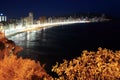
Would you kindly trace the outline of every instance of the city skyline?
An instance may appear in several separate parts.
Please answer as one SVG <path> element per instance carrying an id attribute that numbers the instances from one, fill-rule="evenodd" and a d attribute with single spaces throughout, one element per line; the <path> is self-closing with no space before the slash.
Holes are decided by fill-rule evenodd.
<path id="1" fill-rule="evenodd" d="M 93 0 L 89 1 L 91 0 L 73 0 L 75 1 L 71 0 L 51 0 L 53 1 L 47 0 L 42 1 L 36 0 L 37 1 L 33 0 L 28 0 L 30 1 L 22 0 L 18 1 L 14 0 L 8 1 L 10 0 L 1 0 L 0 14 L 1 13 L 2 13 L 8 16 L 8 18 L 16 18 L 25 17 L 29 12 L 33 12 L 36 19 L 37 18 L 41 16 L 59 16 L 68 14 L 83 13 L 98 13 L 103 14 L 101 13 L 107 14 L 113 17 L 119 17 L 120 19 L 120 11 L 119 9 L 120 5 L 120 1 L 118 0 L 98 0 L 100 1 Z"/>

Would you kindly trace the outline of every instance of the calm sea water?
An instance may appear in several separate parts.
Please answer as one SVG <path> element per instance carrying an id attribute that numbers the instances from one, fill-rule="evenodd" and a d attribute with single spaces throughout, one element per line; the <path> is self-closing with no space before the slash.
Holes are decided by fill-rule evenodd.
<path id="1" fill-rule="evenodd" d="M 109 22 L 95 23 L 91 23 L 83 24 L 85 23 L 80 24 L 76 24 L 60 26 L 55 26 L 55 27 L 44 30 L 38 30 L 30 32 L 26 32 L 15 35 L 10 37 L 9 39 L 13 40 L 18 45 L 22 46 L 25 49 L 17 56 L 23 56 L 21 57 L 33 59 L 37 61 L 39 61 L 43 64 L 47 64 L 46 65 L 45 69 L 50 73 L 51 69 L 50 71 L 52 65 L 55 65 L 56 62 L 62 62 L 64 58 L 69 60 L 78 56 L 82 53 L 83 50 L 94 51 L 95 51 L 99 48 L 98 47 L 106 48 L 114 50 L 120 50 L 120 21 L 111 21 Z"/>

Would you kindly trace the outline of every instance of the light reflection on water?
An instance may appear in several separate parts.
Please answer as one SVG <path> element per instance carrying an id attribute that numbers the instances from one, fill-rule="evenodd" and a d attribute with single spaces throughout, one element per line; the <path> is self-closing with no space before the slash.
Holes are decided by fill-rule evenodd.
<path id="1" fill-rule="evenodd" d="M 10 39 L 14 41 L 15 41 L 16 44 L 22 46 L 27 45 L 27 47 L 37 45 L 35 42 L 32 42 L 36 40 L 36 34 L 39 34 L 37 32 L 33 31 L 34 32 L 26 31 L 28 32 L 24 32 L 10 37 L 8 38 Z"/>
<path id="2" fill-rule="evenodd" d="M 60 54 L 63 52 L 59 52 L 62 50 L 59 50 L 60 46 L 59 48 L 60 44 L 59 46 L 57 42 L 57 37 L 59 37 L 61 36 L 57 36 L 56 33 L 57 32 L 51 31 L 50 30 L 50 35 L 48 31 L 46 34 L 46 31 L 42 30 L 39 30 L 35 31 L 31 31 L 33 32 L 28 31 L 23 33 L 17 34 L 13 36 L 12 36 L 8 38 L 14 41 L 15 41 L 16 44 L 21 46 L 25 49 L 17 56 L 21 56 L 25 58 L 27 58 L 25 57 L 39 61 L 41 62 L 39 63 L 46 64 L 47 70 L 49 72 L 52 70 L 50 69 L 52 66 L 59 58 L 58 56 L 50 55 L 46 55 L 48 54 L 52 54 L 57 53 L 55 54 Z M 61 58 L 63 57 L 61 56 L 60 56 Z M 57 48 L 58 47 L 58 50 Z"/>
<path id="3" fill-rule="evenodd" d="M 41 47 L 39 48 L 47 46 L 47 43 L 46 34 L 44 30 L 35 30 L 37 31 L 33 30 L 35 31 L 29 31 L 17 34 L 13 36 L 9 37 L 9 39 L 15 41 L 16 44 L 23 47 L 24 48 L 23 52 L 26 54 L 27 53 L 31 54 L 31 52 L 34 53 L 39 53 L 40 49 L 38 48 Z"/>
<path id="4" fill-rule="evenodd" d="M 52 64 L 56 62 L 57 61 L 53 59 L 58 59 L 56 55 L 55 57 L 53 54 L 58 54 L 63 53 L 59 50 L 57 50 L 59 49 L 59 45 L 58 45 L 55 40 L 56 38 L 56 34 L 55 36 L 56 32 L 54 35 L 50 35 L 48 32 L 41 30 L 36 30 L 38 31 L 34 31 L 30 32 L 30 31 L 18 34 L 10 37 L 9 39 L 13 40 L 13 42 L 14 40 L 16 44 L 22 46 L 24 50 L 18 54 L 18 56 L 22 56 L 24 58 L 28 58 L 33 59 L 39 61 L 44 64 L 48 63 L 50 64 L 46 64 L 50 66 L 48 67 L 47 65 L 47 69 L 51 70 L 49 69 L 52 65 Z M 52 55 L 48 55 L 48 54 L 52 54 Z M 58 47 L 58 49 L 56 48 Z"/>

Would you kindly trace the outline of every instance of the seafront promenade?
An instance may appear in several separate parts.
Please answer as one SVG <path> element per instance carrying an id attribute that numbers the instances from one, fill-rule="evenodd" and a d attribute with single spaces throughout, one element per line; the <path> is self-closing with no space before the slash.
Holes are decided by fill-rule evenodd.
<path id="1" fill-rule="evenodd" d="M 57 26 L 61 25 L 65 25 L 79 23 L 88 23 L 91 21 L 71 21 L 67 22 L 60 22 L 48 23 L 40 24 L 36 24 L 25 26 L 20 26 L 20 25 L 15 28 L 11 28 L 9 29 L 3 30 L 5 34 L 6 37 L 8 37 L 15 34 L 23 32 L 28 31 L 39 29 L 45 29 Z"/>

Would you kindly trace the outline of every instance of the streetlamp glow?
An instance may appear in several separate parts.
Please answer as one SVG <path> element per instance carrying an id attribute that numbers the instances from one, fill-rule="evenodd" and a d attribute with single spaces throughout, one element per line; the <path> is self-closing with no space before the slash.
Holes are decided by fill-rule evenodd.
<path id="1" fill-rule="evenodd" d="M 2 16 L 3 14 L 2 12 L 0 15 Z"/>

